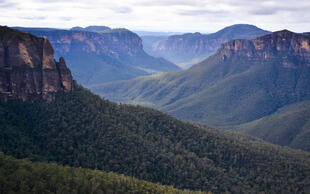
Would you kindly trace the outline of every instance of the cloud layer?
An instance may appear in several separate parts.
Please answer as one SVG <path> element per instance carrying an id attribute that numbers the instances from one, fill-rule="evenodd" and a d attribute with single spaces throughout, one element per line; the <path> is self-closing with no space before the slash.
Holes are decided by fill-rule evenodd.
<path id="1" fill-rule="evenodd" d="M 0 25 L 17 26 L 50 27 L 69 28 L 73 26 L 104 25 L 112 27 L 124 27 L 135 30 L 169 31 L 192 32 L 196 31 L 205 32 L 213 32 L 229 25 L 240 23 L 244 23 L 253 24 L 265 29 L 273 31 L 287 29 L 298 32 L 310 31 L 310 0 L 304 0 L 293 1 L 289 0 L 263 0 L 259 1 L 245 0 L 138 0 L 119 0 L 113 2 L 109 0 L 4 0 L 0 0 Z"/>

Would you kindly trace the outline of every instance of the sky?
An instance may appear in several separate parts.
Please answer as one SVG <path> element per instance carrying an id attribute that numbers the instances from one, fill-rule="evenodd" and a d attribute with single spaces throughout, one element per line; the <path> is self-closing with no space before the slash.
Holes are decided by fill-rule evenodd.
<path id="1" fill-rule="evenodd" d="M 132 30 L 159 31 L 172 32 L 198 32 L 207 33 L 214 32 L 230 25 L 237 24 L 252 24 L 257 26 L 266 30 L 275 31 L 286 29 L 296 32 L 310 32 L 310 0 L 260 0 L 256 1 L 252 0 L 0 0 L 0 25 L 32 27 L 43 27 L 70 28 L 75 26 L 104 25 L 113 28 L 126 28 Z"/>

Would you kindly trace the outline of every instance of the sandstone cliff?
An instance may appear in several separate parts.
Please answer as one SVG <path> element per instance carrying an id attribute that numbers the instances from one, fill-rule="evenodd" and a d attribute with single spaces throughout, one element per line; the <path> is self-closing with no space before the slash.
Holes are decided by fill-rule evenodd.
<path id="1" fill-rule="evenodd" d="M 249 40 L 234 40 L 223 44 L 221 48 L 217 52 L 221 55 L 224 60 L 234 60 L 242 58 L 249 65 L 259 62 L 276 62 L 286 68 L 291 68 L 296 69 L 301 68 L 304 66 L 310 66 L 310 34 L 299 34 L 291 32 L 287 30 L 283 30 L 267 35 L 263 36 L 251 41 Z M 252 61 L 254 63 L 249 64 L 248 61 Z"/>
<path id="2" fill-rule="evenodd" d="M 75 85 L 70 71 L 67 67 L 63 58 L 60 58 L 60 62 L 56 62 L 54 58 L 54 51 L 49 41 L 44 38 L 38 38 L 27 33 L 23 33 L 6 27 L 0 27 L 0 99 L 3 101 L 13 100 L 32 101 L 42 99 L 50 101 L 53 100 L 55 92 L 62 91 L 71 91 Z"/>
<path id="3" fill-rule="evenodd" d="M 222 44 L 221 48 L 213 55 L 204 61 L 194 66 L 187 70 L 174 73 L 168 73 L 157 77 L 141 78 L 125 82 L 120 82 L 91 88 L 95 92 L 101 94 L 106 98 L 116 101 L 146 104 L 183 119 L 204 123 L 217 126 L 231 125 L 235 125 L 255 120 L 274 113 L 280 108 L 290 104 L 310 100 L 310 34 L 299 34 L 284 30 L 252 40 L 247 40 L 241 39 Z"/>
<path id="4" fill-rule="evenodd" d="M 131 31 L 124 29 L 118 29 L 106 30 L 103 32 L 99 33 L 87 31 L 87 28 L 83 31 L 67 30 L 51 30 L 28 28 L 16 28 L 22 31 L 27 32 L 39 37 L 47 37 L 55 50 L 55 56 L 61 56 L 65 57 L 67 64 L 76 80 L 85 86 L 102 83 L 130 79 L 140 76 L 150 75 L 154 73 L 174 71 L 179 70 L 180 68 L 168 61 L 150 56 L 144 52 L 141 38 Z"/>

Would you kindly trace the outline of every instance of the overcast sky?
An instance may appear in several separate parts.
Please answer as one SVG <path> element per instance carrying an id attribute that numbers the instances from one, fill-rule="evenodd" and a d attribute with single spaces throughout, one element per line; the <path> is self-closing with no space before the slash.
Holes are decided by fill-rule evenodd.
<path id="1" fill-rule="evenodd" d="M 301 32 L 310 31 L 310 0 L 260 0 L 256 1 L 252 0 L 0 0 L 0 25 L 36 27 L 48 27 L 69 28 L 74 26 L 105 25 L 113 28 L 122 27 L 132 30 L 161 31 L 184 32 L 213 32 L 230 25 L 234 24 L 243 23 L 252 24 L 264 29 L 274 31 L 285 29 L 297 32 Z"/>

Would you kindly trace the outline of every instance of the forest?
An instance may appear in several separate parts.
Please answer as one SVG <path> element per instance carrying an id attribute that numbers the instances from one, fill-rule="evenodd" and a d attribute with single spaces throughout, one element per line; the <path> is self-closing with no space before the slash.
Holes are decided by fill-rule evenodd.
<path id="1" fill-rule="evenodd" d="M 165 185 L 171 185 L 179 189 L 187 189 L 197 191 L 248 193 L 252 192 L 273 193 L 305 193 L 310 192 L 310 157 L 309 153 L 269 144 L 249 136 L 228 132 L 219 131 L 210 127 L 182 121 L 155 110 L 138 106 L 118 104 L 105 100 L 83 88 L 79 87 L 68 93 L 59 92 L 53 102 L 40 101 L 31 103 L 23 102 L 17 102 L 0 103 L 0 147 L 4 154 L 26 159 L 33 162 L 54 162 L 61 165 L 101 170 L 109 172 L 114 172 Z"/>
<path id="2" fill-rule="evenodd" d="M 169 186 L 162 186 L 162 185 L 139 180 L 134 178 L 114 173 L 107 173 L 103 171 L 80 168 L 75 168 L 67 166 L 58 165 L 55 163 L 47 163 L 33 162 L 23 159 L 17 159 L 7 156 L 0 152 L 0 194 L 15 193 L 30 193 L 34 194 L 45 193 L 83 193 L 87 194 L 96 193 L 162 193 L 174 193 L 181 194 L 202 193 L 200 192 L 193 192 L 186 190 L 182 191 Z"/>

